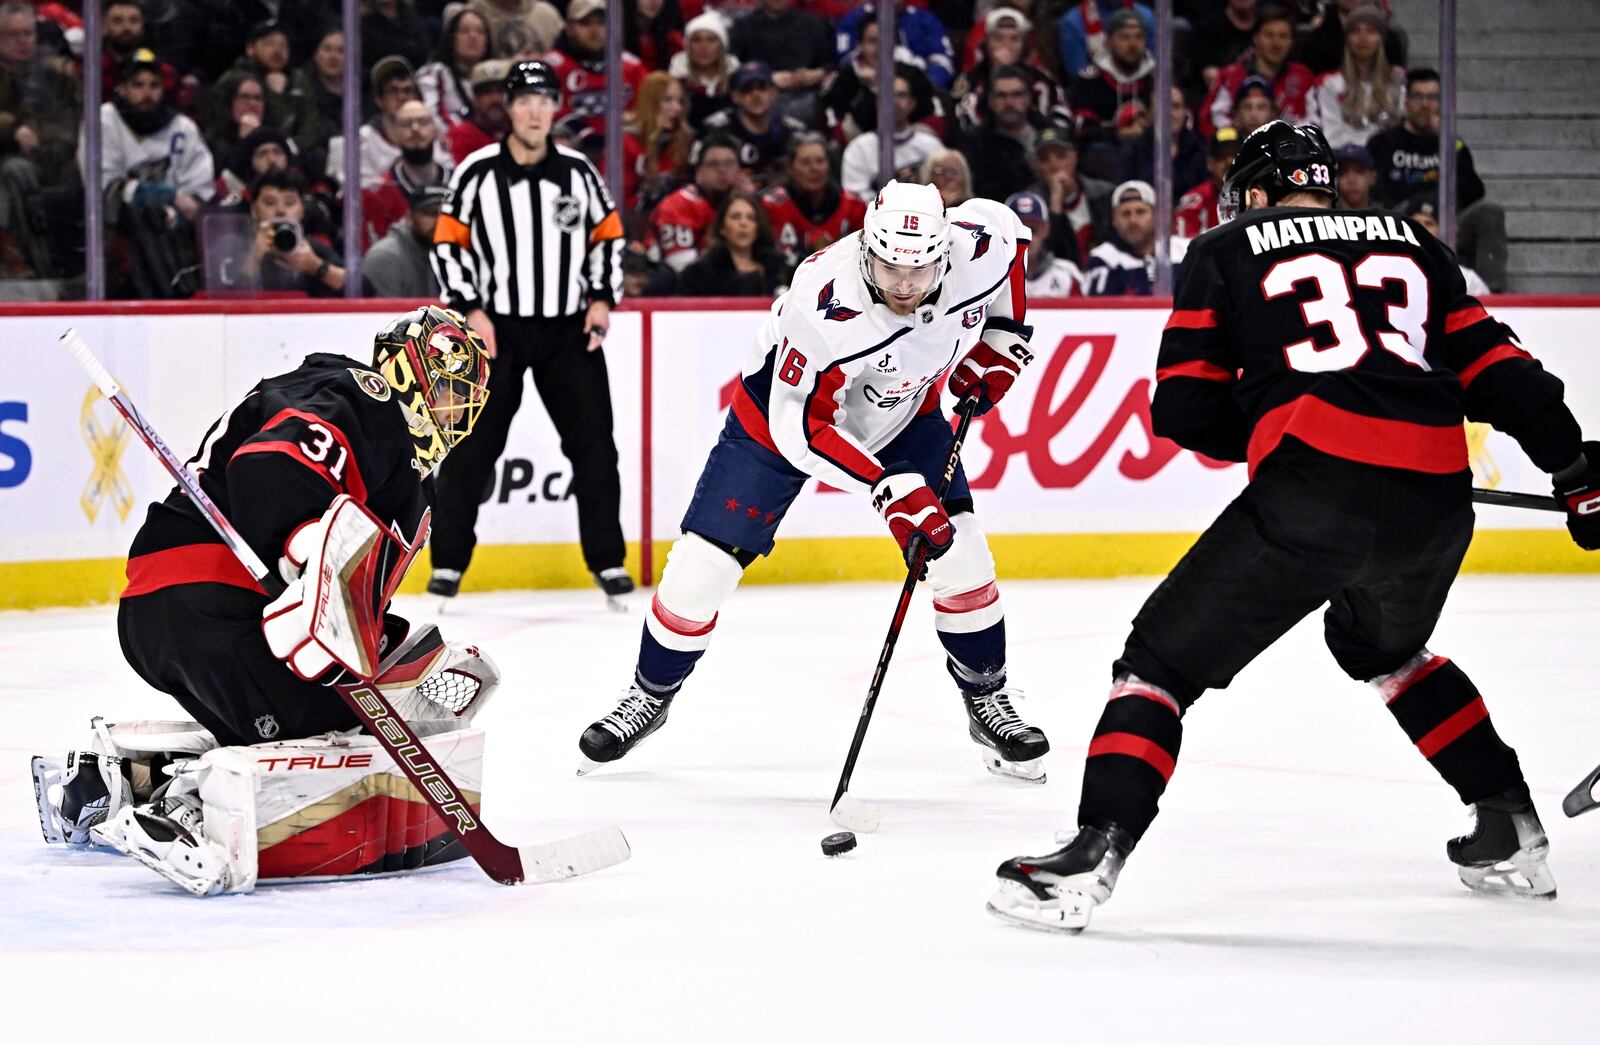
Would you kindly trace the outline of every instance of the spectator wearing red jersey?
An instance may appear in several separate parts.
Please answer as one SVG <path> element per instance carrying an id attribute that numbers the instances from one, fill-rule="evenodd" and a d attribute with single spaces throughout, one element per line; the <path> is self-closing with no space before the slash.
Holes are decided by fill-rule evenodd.
<path id="1" fill-rule="evenodd" d="M 646 75 L 641 85 L 637 103 L 625 116 L 623 195 L 625 211 L 648 213 L 674 186 L 681 171 L 685 169 L 694 138 L 687 124 L 687 99 L 683 84 L 665 72 L 657 71 Z"/>
<path id="2" fill-rule="evenodd" d="M 783 182 L 764 191 L 760 198 L 773 230 L 778 249 L 784 254 L 790 271 L 809 256 L 863 226 L 866 203 L 860 196 L 843 189 L 831 176 L 831 166 L 824 136 L 816 132 L 807 131 L 794 136 L 790 144 Z"/>
<path id="3" fill-rule="evenodd" d="M 1190 239 L 1218 225 L 1217 205 L 1221 186 L 1238 148 L 1240 134 L 1236 127 L 1224 127 L 1213 133 L 1208 144 L 1205 166 L 1210 175 L 1209 179 L 1193 187 L 1180 198 L 1173 214 L 1173 232 L 1176 236 Z"/>
<path id="4" fill-rule="evenodd" d="M 1307 99 L 1307 121 L 1320 126 L 1331 147 L 1335 149 L 1350 145 L 1364 145 L 1373 134 L 1394 124 L 1400 117 L 1404 92 L 1404 70 L 1391 66 L 1384 55 L 1383 41 L 1388 22 L 1376 3 L 1355 7 L 1344 19 L 1346 43 L 1342 68 L 1321 75 Z"/>
<path id="5" fill-rule="evenodd" d="M 637 56 L 647 71 L 666 71 L 673 55 L 684 49 L 684 16 L 677 0 L 635 0 L 624 5 L 623 47 Z"/>
<path id="6" fill-rule="evenodd" d="M 739 143 L 741 169 L 758 190 L 770 182 L 788 149 L 790 138 L 806 129 L 799 120 L 775 112 L 776 91 L 772 70 L 760 61 L 745 61 L 735 73 L 730 81 L 730 92 L 735 107 L 714 113 L 703 122 L 702 131 L 706 133 L 725 133 Z"/>
<path id="7" fill-rule="evenodd" d="M 753 193 L 730 192 L 717 209 L 711 224 L 704 253 L 680 273 L 677 293 L 687 296 L 724 296 L 773 298 L 786 284 L 790 274 L 782 254 L 777 250 L 765 210 Z"/>
<path id="8" fill-rule="evenodd" d="M 710 135 L 697 142 L 690 159 L 694 181 L 670 193 L 650 215 L 648 233 L 653 249 L 672 270 L 680 272 L 696 259 L 703 249 L 716 210 L 728 193 L 742 182 L 737 143 L 724 135 Z"/>
<path id="9" fill-rule="evenodd" d="M 606 36 L 606 0 L 569 0 L 565 28 L 550 51 L 542 58 L 555 73 L 563 87 L 562 105 L 556 116 L 557 122 L 570 115 L 578 115 L 597 133 L 604 135 L 607 99 Z M 636 56 L 624 51 L 621 55 L 622 101 L 624 111 L 632 106 L 645 73 L 644 66 Z"/>
<path id="10" fill-rule="evenodd" d="M 416 79 L 422 100 L 435 120 L 441 135 L 447 135 L 451 128 L 469 118 L 472 112 L 471 91 L 471 75 L 476 66 L 490 57 L 489 25 L 482 15 L 469 8 L 461 8 L 447 21 L 431 61 L 417 70 Z"/>
<path id="11" fill-rule="evenodd" d="M 1049 121 L 1070 119 L 1066 93 L 1061 84 L 1044 69 L 1029 36 L 1033 25 L 1021 11 L 1009 7 L 992 9 L 984 18 L 982 40 L 975 63 L 955 81 L 952 92 L 959 129 L 970 132 L 981 123 L 986 109 L 985 94 L 989 77 L 994 69 L 1010 66 L 1022 70 L 1028 77 L 1035 112 Z"/>
<path id="12" fill-rule="evenodd" d="M 492 59 L 480 63 L 473 68 L 471 80 L 472 114 L 470 118 L 453 126 L 447 136 L 450 154 L 457 167 L 472 153 L 502 138 L 510 130 L 510 122 L 506 107 L 504 90 L 511 63 L 508 59 Z"/>
<path id="13" fill-rule="evenodd" d="M 1236 62 L 1221 69 L 1204 102 L 1200 114 L 1200 131 L 1208 136 L 1218 127 L 1231 125 L 1236 95 L 1245 79 L 1252 76 L 1262 77 L 1271 85 L 1274 105 L 1284 119 L 1298 123 L 1305 119 L 1308 94 L 1315 78 L 1306 66 L 1289 58 L 1294 40 L 1292 17 L 1285 8 L 1273 5 L 1259 7 L 1251 48 Z"/>
<path id="14" fill-rule="evenodd" d="M 690 19 L 685 27 L 685 48 L 671 58 L 668 72 L 685 84 L 689 92 L 689 122 L 692 129 L 698 129 L 708 115 L 730 105 L 729 84 L 732 74 L 738 67 L 739 61 L 729 50 L 727 29 L 720 16 L 714 12 L 707 12 Z"/>

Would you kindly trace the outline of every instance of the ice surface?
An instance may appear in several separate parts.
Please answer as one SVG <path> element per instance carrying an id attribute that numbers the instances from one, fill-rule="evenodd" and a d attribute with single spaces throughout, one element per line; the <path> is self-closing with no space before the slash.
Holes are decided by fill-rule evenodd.
<path id="1" fill-rule="evenodd" d="M 1014 681 L 1030 693 L 1020 710 L 1053 739 L 1046 786 L 1000 781 L 981 769 L 920 594 L 886 684 L 851 790 L 884 809 L 883 827 L 844 859 L 820 855 L 830 799 L 895 595 L 895 584 L 744 589 L 724 611 L 715 643 L 661 731 L 615 768 L 575 778 L 578 733 L 613 704 L 629 676 L 646 593 L 616 615 L 591 591 L 462 596 L 441 621 L 446 634 L 479 643 L 499 660 L 508 682 L 480 723 L 489 729 L 485 814 L 503 840 L 539 842 L 611 822 L 625 827 L 635 850 L 631 863 L 577 881 L 515 889 L 493 885 L 468 862 L 428 875 L 372 882 L 264 888 L 253 895 L 196 900 L 115 854 L 43 848 L 33 812 L 25 758 L 79 744 L 89 717 L 172 717 L 176 706 L 142 686 L 121 662 L 110 609 L 0 615 L 6 737 L 0 771 L 0 967 L 6 1042 L 91 1032 L 111 1040 L 604 1042 L 1225 1041 L 1591 1042 L 1600 992 L 1600 814 L 1565 820 L 1559 798 L 1600 759 L 1600 697 L 1593 684 L 1600 580 L 1475 578 L 1461 580 L 1432 648 L 1455 657 L 1481 686 L 1500 732 L 1518 749 L 1550 834 L 1561 899 L 1549 904 L 1473 897 L 1457 882 L 1442 843 L 1467 823 L 1461 807 L 1395 726 L 1375 694 L 1336 671 L 1313 618 L 1189 716 L 1182 759 L 1158 821 L 1087 934 L 1070 938 L 1006 927 L 983 912 L 995 865 L 1012 854 L 1053 850 L 1052 832 L 1071 825 L 1083 757 L 1129 618 L 1154 581 L 1005 583 Z M 414 597 L 400 611 L 423 619 L 434 604 Z"/>

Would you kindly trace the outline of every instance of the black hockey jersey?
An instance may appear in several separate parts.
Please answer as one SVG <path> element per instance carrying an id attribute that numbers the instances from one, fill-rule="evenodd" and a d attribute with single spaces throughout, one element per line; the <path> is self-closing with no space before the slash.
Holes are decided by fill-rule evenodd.
<path id="1" fill-rule="evenodd" d="M 1516 439 L 1537 466 L 1551 473 L 1571 465 L 1580 454 L 1580 428 L 1563 402 L 1563 385 L 1518 345 L 1514 333 L 1467 293 L 1454 253 L 1416 224 L 1383 209 L 1332 211 L 1309 207 L 1277 207 L 1251 211 L 1192 240 L 1180 272 L 1172 312 L 1162 336 L 1152 410 L 1155 431 L 1189 449 L 1220 459 L 1249 462 L 1251 472 L 1286 439 L 1296 439 L 1328 455 L 1369 464 L 1443 475 L 1468 468 L 1462 417 L 1488 423 Z"/>
<path id="2" fill-rule="evenodd" d="M 236 406 L 212 425 L 190 464 L 200 463 L 200 486 L 267 566 L 275 568 L 294 529 L 323 515 L 337 495 L 347 493 L 410 541 L 427 504 L 402 408 L 385 379 L 349 357 L 313 353 L 297 370 L 263 380 Z M 217 583 L 261 591 L 186 495 L 176 486 L 164 501 L 153 503 L 130 551 L 125 599 L 178 584 Z"/>

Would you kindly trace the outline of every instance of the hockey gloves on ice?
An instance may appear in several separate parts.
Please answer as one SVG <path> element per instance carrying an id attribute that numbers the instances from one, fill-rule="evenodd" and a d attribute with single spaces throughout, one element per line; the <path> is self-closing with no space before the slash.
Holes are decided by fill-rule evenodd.
<path id="1" fill-rule="evenodd" d="M 1032 333 L 1032 327 L 1001 317 L 990 317 L 980 340 L 957 364 L 951 373 L 948 383 L 949 390 L 959 399 L 975 389 L 979 392 L 975 416 L 982 416 L 991 410 L 1011 388 L 1023 368 L 1033 361 L 1033 355 L 1028 343 Z"/>
<path id="2" fill-rule="evenodd" d="M 883 516 L 900 547 L 908 566 L 912 564 L 921 543 L 928 548 L 924 562 L 941 557 L 952 545 L 955 529 L 942 505 L 921 475 L 905 463 L 887 465 L 885 473 L 872 488 L 873 507 Z M 922 575 L 926 576 L 925 564 Z"/>
<path id="3" fill-rule="evenodd" d="M 1557 475 L 1554 482 L 1554 493 L 1565 509 L 1568 530 L 1577 545 L 1586 550 L 1600 550 L 1600 442 L 1590 441 L 1583 444 L 1582 461 L 1570 469 Z"/>

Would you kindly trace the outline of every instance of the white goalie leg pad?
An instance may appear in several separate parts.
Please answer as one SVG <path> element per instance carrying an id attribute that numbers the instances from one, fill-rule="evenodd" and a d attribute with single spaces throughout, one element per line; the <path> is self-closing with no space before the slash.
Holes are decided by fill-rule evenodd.
<path id="1" fill-rule="evenodd" d="M 696 534 L 686 533 L 672 546 L 645 625 L 653 638 L 667 649 L 684 652 L 701 651 L 708 647 L 720 607 L 738 586 L 744 571 L 733 556 Z"/>
<path id="2" fill-rule="evenodd" d="M 928 583 L 932 590 L 936 629 L 945 633 L 966 634 L 980 631 L 1002 621 L 1004 614 L 997 587 L 994 561 L 984 532 L 974 513 L 964 512 L 951 517 L 956 533 L 952 546 L 943 556 L 928 563 Z"/>

